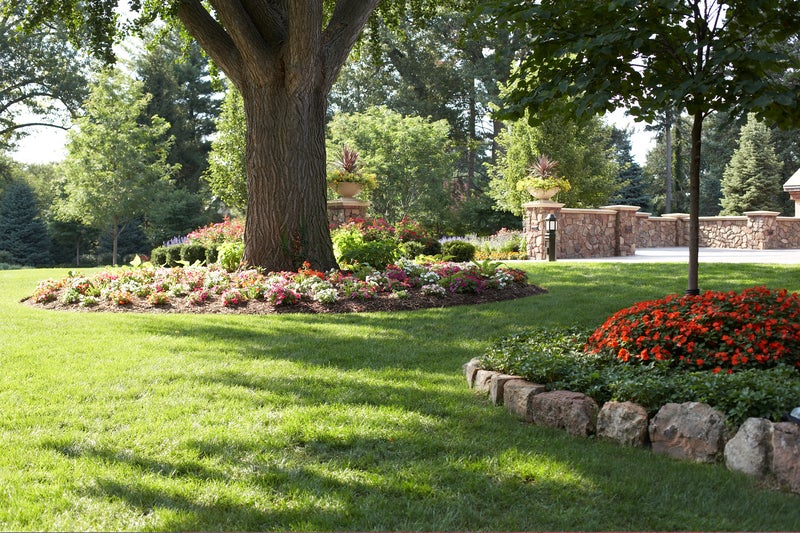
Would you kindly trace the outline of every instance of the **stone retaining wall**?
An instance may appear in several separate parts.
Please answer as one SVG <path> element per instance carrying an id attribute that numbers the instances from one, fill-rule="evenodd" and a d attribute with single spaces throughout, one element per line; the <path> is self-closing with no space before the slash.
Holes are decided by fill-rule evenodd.
<path id="1" fill-rule="evenodd" d="M 653 217 L 646 213 L 638 213 L 638 206 L 607 206 L 600 209 L 577 209 L 563 208 L 563 204 L 546 201 L 536 201 L 524 205 L 523 229 L 526 235 L 528 259 L 547 259 L 547 233 L 544 219 L 551 213 L 556 216 L 558 226 L 556 234 L 556 257 L 565 259 L 622 256 L 635 255 L 636 248 L 669 247 L 684 247 L 689 245 L 689 215 L 681 213 Z M 701 247 L 744 249 L 800 249 L 800 218 L 779 217 L 777 212 L 765 211 L 753 211 L 739 217 L 699 217 L 699 243 Z"/>
<path id="2" fill-rule="evenodd" d="M 592 436 L 612 440 L 624 445 L 650 448 L 653 452 L 678 459 L 705 463 L 724 462 L 727 468 L 766 480 L 800 495 L 800 424 L 788 422 L 776 423 L 760 418 L 748 418 L 735 433 L 731 433 L 724 414 L 703 403 L 693 402 L 664 405 L 651 420 L 642 406 L 629 402 L 607 402 L 600 408 L 594 400 L 585 394 L 568 391 L 547 391 L 544 385 L 531 383 L 521 378 L 479 368 L 479 359 L 474 359 L 464 365 L 465 377 L 470 388 L 489 394 L 494 405 L 502 405 L 529 423 L 560 429 L 577 436 Z"/>

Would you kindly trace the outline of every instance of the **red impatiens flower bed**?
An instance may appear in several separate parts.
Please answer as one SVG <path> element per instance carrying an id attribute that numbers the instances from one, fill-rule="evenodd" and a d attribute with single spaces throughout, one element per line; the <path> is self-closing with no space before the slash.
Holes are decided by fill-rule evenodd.
<path id="1" fill-rule="evenodd" d="M 730 373 L 743 368 L 767 368 L 782 363 L 800 367 L 800 299 L 796 293 L 755 286 L 740 293 L 709 291 L 697 296 L 669 296 L 663 299 L 641 302 L 616 313 L 591 335 L 586 346 L 586 353 L 606 353 L 630 363 L 660 361 L 691 369 L 699 369 Z"/>

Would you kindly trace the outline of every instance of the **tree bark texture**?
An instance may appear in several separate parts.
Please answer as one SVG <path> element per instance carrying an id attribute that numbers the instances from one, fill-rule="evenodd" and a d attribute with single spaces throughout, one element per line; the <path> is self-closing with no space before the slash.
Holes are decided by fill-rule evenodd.
<path id="1" fill-rule="evenodd" d="M 247 122 L 246 162 L 248 193 L 244 262 L 271 271 L 292 271 L 308 260 L 313 268 L 324 270 L 336 267 L 327 218 L 324 128 L 328 94 L 358 36 L 379 0 L 337 0 L 327 25 L 323 28 L 323 0 L 210 0 L 214 16 L 197 0 L 183 0 L 176 13 L 188 31 L 208 53 L 242 94 Z"/>
<path id="2" fill-rule="evenodd" d="M 704 114 L 699 111 L 694 113 L 691 137 L 690 166 L 690 181 L 689 185 L 690 193 L 689 257 L 688 274 L 688 280 L 686 294 L 691 295 L 696 295 L 700 293 L 698 276 L 699 268 L 699 221 L 700 187 L 701 139 Z"/>

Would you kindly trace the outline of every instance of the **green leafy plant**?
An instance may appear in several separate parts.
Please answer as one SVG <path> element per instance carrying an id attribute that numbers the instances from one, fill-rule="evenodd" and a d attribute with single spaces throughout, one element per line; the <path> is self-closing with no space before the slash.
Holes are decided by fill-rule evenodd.
<path id="1" fill-rule="evenodd" d="M 457 262 L 468 262 L 473 260 L 476 250 L 476 246 L 464 240 L 450 240 L 442 243 L 442 255 L 445 257 Z"/>
<path id="2" fill-rule="evenodd" d="M 244 251 L 244 241 L 228 241 L 219 246 L 218 257 L 218 262 L 223 268 L 229 272 L 235 271 L 241 264 Z"/>

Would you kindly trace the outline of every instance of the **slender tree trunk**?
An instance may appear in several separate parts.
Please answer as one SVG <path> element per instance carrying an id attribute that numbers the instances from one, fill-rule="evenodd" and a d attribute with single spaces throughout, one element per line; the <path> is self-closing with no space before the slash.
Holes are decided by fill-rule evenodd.
<path id="1" fill-rule="evenodd" d="M 248 194 L 244 260 L 247 264 L 262 267 L 269 271 L 294 271 L 307 260 L 314 269 L 325 270 L 337 267 L 332 248 L 327 211 L 325 169 L 324 119 L 326 110 L 326 99 L 323 91 L 305 91 L 293 95 L 279 86 L 250 88 L 244 99 L 247 121 L 247 136 L 246 159 Z"/>
<path id="2" fill-rule="evenodd" d="M 699 221 L 700 187 L 701 138 L 702 132 L 702 124 L 704 117 L 702 112 L 698 111 L 694 113 L 691 137 L 690 168 L 689 184 L 690 194 L 690 211 L 688 283 L 686 294 L 695 295 L 700 293 L 698 280 L 699 260 Z"/>
<path id="3" fill-rule="evenodd" d="M 666 112 L 665 127 L 665 212 L 666 215 L 672 212 L 673 198 L 673 159 L 672 136 L 672 126 L 673 124 L 672 111 L 671 109 Z"/>
<path id="4" fill-rule="evenodd" d="M 112 249 L 112 264 L 117 267 L 118 261 L 118 229 L 119 217 L 114 214 L 113 219 L 112 236 L 113 240 Z"/>

